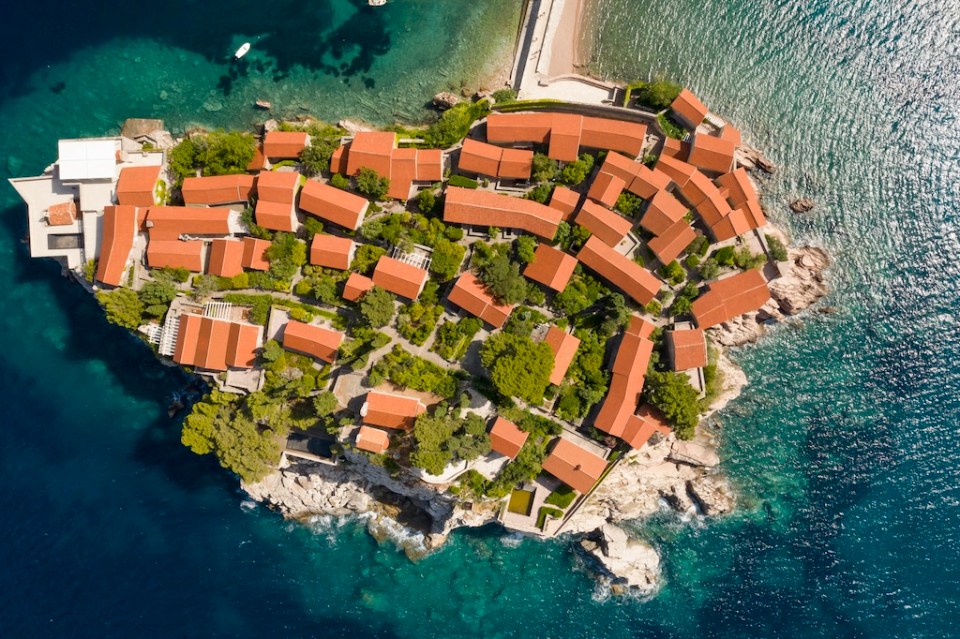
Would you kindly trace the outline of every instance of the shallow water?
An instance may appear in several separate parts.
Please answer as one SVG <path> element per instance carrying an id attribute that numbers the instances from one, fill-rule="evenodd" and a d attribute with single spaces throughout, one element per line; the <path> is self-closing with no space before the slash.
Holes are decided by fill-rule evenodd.
<path id="1" fill-rule="evenodd" d="M 563 541 L 544 544 L 503 536 L 494 528 L 456 535 L 446 548 L 414 565 L 393 547 L 378 548 L 357 522 L 292 525 L 248 504 L 232 479 L 179 446 L 178 425 L 165 419 L 165 396 L 185 382 L 126 334 L 105 324 L 94 302 L 50 263 L 29 260 L 19 240 L 26 226 L 12 190 L 2 185 L 0 237 L 0 392 L 4 393 L 0 434 L 0 557 L 3 567 L 0 636 L 235 636 L 526 637 L 940 637 L 957 635 L 960 580 L 957 448 L 960 417 L 958 315 L 958 86 L 956 13 L 936 4 L 873 0 L 802 3 L 597 0 L 602 21 L 594 65 L 603 73 L 624 78 L 664 73 L 690 84 L 709 105 L 733 120 L 782 167 L 765 185 L 771 217 L 801 239 L 823 244 L 833 253 L 831 313 L 779 326 L 767 341 L 736 353 L 752 381 L 744 396 L 722 415 L 724 464 L 743 494 L 740 513 L 705 527 L 666 514 L 638 528 L 663 551 L 667 583 L 652 601 L 613 600 L 595 586 Z M 243 125 L 263 116 L 251 108 L 252 99 L 264 97 L 289 114 L 303 106 L 327 119 L 352 115 L 383 122 L 417 110 L 435 91 L 477 74 L 490 32 L 503 33 L 506 51 L 516 23 L 517 2 L 392 1 L 379 15 L 340 0 L 309 5 L 176 2 L 161 9 L 46 1 L 6 9 L 0 126 L 3 176 L 35 173 L 54 160 L 56 138 L 107 133 L 127 116 L 162 116 L 171 127 Z M 226 54 L 259 34 L 246 71 L 231 81 Z M 818 201 L 813 214 L 789 217 L 784 204 L 801 193 Z M 477 52 L 463 67 L 452 61 L 463 51 Z"/>

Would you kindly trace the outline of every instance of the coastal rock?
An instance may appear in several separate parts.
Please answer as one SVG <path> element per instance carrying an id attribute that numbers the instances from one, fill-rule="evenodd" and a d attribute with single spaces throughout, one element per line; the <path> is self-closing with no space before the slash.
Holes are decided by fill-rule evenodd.
<path id="1" fill-rule="evenodd" d="M 342 119 L 338 122 L 338 126 L 346 131 L 349 135 L 354 135 L 359 132 L 372 131 L 372 128 L 358 121 L 349 119 Z"/>
<path id="2" fill-rule="evenodd" d="M 735 498 L 728 483 L 717 475 L 705 475 L 694 481 L 689 481 L 686 485 L 687 494 L 702 515 L 709 516 L 719 515 L 732 512 L 735 506 Z"/>
<path id="3" fill-rule="evenodd" d="M 789 204 L 789 208 L 796 213 L 805 213 L 811 211 L 815 205 L 813 201 L 806 197 L 802 197 L 795 200 Z"/>
<path id="4" fill-rule="evenodd" d="M 617 594 L 633 591 L 642 594 L 649 594 L 656 590 L 660 576 L 660 557 L 654 548 L 648 544 L 629 537 L 626 531 L 612 524 L 604 524 L 591 533 L 587 538 L 581 541 L 581 547 L 597 561 L 611 581 L 612 591 Z"/>
<path id="5" fill-rule="evenodd" d="M 462 101 L 461 97 L 449 92 L 443 92 L 436 94 L 433 98 L 433 104 L 438 108 L 442 110 L 450 109 L 458 104 Z"/>
<path id="6" fill-rule="evenodd" d="M 719 464 L 719 457 L 714 448 L 695 441 L 687 441 L 675 440 L 669 454 L 669 459 L 676 462 L 701 467 L 712 467 Z"/>

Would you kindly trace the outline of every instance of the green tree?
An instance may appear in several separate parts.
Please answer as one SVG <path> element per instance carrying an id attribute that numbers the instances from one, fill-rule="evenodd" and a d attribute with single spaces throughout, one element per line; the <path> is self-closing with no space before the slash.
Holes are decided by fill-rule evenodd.
<path id="1" fill-rule="evenodd" d="M 386 196 L 389 190 L 390 182 L 389 178 L 382 176 L 374 170 L 367 167 L 362 167 L 359 172 L 356 179 L 357 186 L 357 190 L 361 193 L 375 200 L 383 200 Z"/>
<path id="2" fill-rule="evenodd" d="M 536 239 L 532 236 L 528 235 L 521 235 L 515 240 L 517 257 L 523 264 L 528 264 L 533 261 L 535 251 L 537 247 Z"/>
<path id="3" fill-rule="evenodd" d="M 489 104 L 486 100 L 475 103 L 463 102 L 447 110 L 442 114 L 437 122 L 428 127 L 423 136 L 425 142 L 427 146 L 439 148 L 447 148 L 462 140 L 467 134 L 473 122 L 489 112 Z"/>
<path id="4" fill-rule="evenodd" d="M 166 311 L 170 303 L 176 296 L 176 289 L 170 281 L 160 280 L 148 281 L 137 294 L 144 308 L 144 314 L 153 317 L 161 317 Z"/>
<path id="5" fill-rule="evenodd" d="M 548 345 L 542 342 L 533 342 L 530 338 L 504 333 L 494 335 L 484 343 L 480 353 L 481 362 L 490 373 L 491 379 L 497 391 L 506 396 L 517 397 L 533 404 L 540 404 L 543 400 L 543 395 L 548 385 L 554 362 L 553 354 Z"/>
<path id="6" fill-rule="evenodd" d="M 394 295 L 379 287 L 375 286 L 364 294 L 359 303 L 359 312 L 368 325 L 375 328 L 386 326 L 393 317 L 395 308 L 394 304 L 396 299 Z"/>
<path id="7" fill-rule="evenodd" d="M 639 214 L 639 212 L 643 204 L 643 200 L 634 194 L 627 191 L 624 191 L 618 198 L 614 208 L 629 217 L 633 217 Z"/>
<path id="8" fill-rule="evenodd" d="M 634 88 L 632 95 L 636 97 L 638 104 L 648 107 L 655 111 L 661 111 L 669 107 L 679 94 L 682 88 L 679 84 L 662 79 L 658 79 L 648 83 L 638 83 L 639 85 Z"/>
<path id="9" fill-rule="evenodd" d="M 501 104 L 516 101 L 517 97 L 517 92 L 511 88 L 504 88 L 493 92 L 492 96 L 496 104 Z"/>
<path id="10" fill-rule="evenodd" d="M 702 280 L 709 280 L 715 278 L 719 272 L 719 263 L 712 257 L 701 262 L 699 269 L 699 274 Z"/>
<path id="11" fill-rule="evenodd" d="M 120 288 L 109 292 L 105 291 L 97 291 L 96 297 L 100 305 L 104 308 L 107 320 L 111 323 L 133 330 L 137 329 L 141 325 L 144 306 L 136 292 L 130 289 Z"/>
<path id="12" fill-rule="evenodd" d="M 665 265 L 660 268 L 660 273 L 670 284 L 677 285 L 683 282 L 686 278 L 686 272 L 676 259 Z"/>
<path id="13" fill-rule="evenodd" d="M 335 413 L 339 407 L 339 403 L 335 395 L 329 391 L 324 391 L 315 396 L 312 401 L 314 410 L 318 417 L 326 417 Z"/>
<path id="14" fill-rule="evenodd" d="M 696 426 L 699 422 L 700 410 L 697 391 L 689 384 L 688 379 L 684 374 L 673 372 L 653 372 L 647 377 L 648 383 L 648 398 L 651 404 L 660 410 L 673 427 L 678 438 L 683 439 L 691 439 L 694 435 Z"/>
<path id="15" fill-rule="evenodd" d="M 339 145 L 339 138 L 311 138 L 311 145 L 306 147 L 301 151 L 300 160 L 304 173 L 310 176 L 315 176 L 329 171 L 331 157 Z"/>
<path id="16" fill-rule="evenodd" d="M 270 264 L 270 275 L 277 280 L 289 282 L 299 270 L 307 262 L 307 251 L 305 243 L 289 233 L 277 233 L 270 246 L 266 251 L 266 257 Z"/>
<path id="17" fill-rule="evenodd" d="M 387 253 L 386 249 L 369 244 L 361 244 L 356 251 L 350 269 L 362 274 L 369 275 L 381 257 Z"/>
<path id="18" fill-rule="evenodd" d="M 459 272 L 466 250 L 464 246 L 450 241 L 445 238 L 440 238 L 435 244 L 429 269 L 440 281 L 445 282 L 454 278 Z"/>
<path id="19" fill-rule="evenodd" d="M 770 253 L 771 258 L 775 261 L 780 262 L 788 260 L 788 253 L 786 248 L 782 241 L 776 236 L 768 234 L 765 237 Z"/>
<path id="20" fill-rule="evenodd" d="M 417 196 L 417 202 L 418 210 L 423 213 L 426 214 L 433 212 L 436 206 L 436 195 L 432 189 L 426 189 L 419 192 Z"/>
<path id="21" fill-rule="evenodd" d="M 541 183 L 552 181 L 556 179 L 560 172 L 559 163 L 545 155 L 537 152 L 533 157 L 532 166 L 532 176 L 534 181 Z"/>
<path id="22" fill-rule="evenodd" d="M 344 190 L 349 190 L 350 186 L 350 180 L 346 177 L 341 174 L 337 173 L 332 175 L 330 179 L 330 185 L 337 188 Z"/>
<path id="23" fill-rule="evenodd" d="M 218 130 L 196 140 L 197 156 L 202 167 L 204 175 L 225 175 L 245 172 L 256 152 L 256 142 L 250 134 L 241 132 L 227 132 Z"/>
<path id="24" fill-rule="evenodd" d="M 314 236 L 322 232 L 324 227 L 322 222 L 317 218 L 311 215 L 307 215 L 304 220 L 303 227 L 308 242 L 312 241 Z"/>
<path id="25" fill-rule="evenodd" d="M 168 153 L 168 167 L 174 179 L 174 187 L 181 188 L 184 178 L 195 176 L 200 163 L 200 152 L 194 142 L 189 138 L 185 138 Z"/>
<path id="26" fill-rule="evenodd" d="M 581 154 L 577 160 L 566 165 L 561 172 L 560 181 L 568 185 L 576 185 L 582 183 L 589 174 L 593 167 L 594 163 L 594 157 L 589 154 Z"/>
<path id="27" fill-rule="evenodd" d="M 480 278 L 486 285 L 490 293 L 501 302 L 508 304 L 514 304 L 522 302 L 526 298 L 527 290 L 527 283 L 520 273 L 518 265 L 510 261 L 506 254 L 498 253 L 480 270 Z"/>
<path id="28" fill-rule="evenodd" d="M 550 198 L 554 189 L 554 185 L 551 183 L 542 183 L 539 184 L 528 192 L 525 197 L 530 200 L 535 201 L 542 204 L 546 204 Z"/>

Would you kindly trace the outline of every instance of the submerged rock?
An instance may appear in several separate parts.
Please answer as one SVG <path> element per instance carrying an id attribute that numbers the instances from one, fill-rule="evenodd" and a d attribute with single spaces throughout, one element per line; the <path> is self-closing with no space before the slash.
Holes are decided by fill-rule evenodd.
<path id="1" fill-rule="evenodd" d="M 795 200 L 789 204 L 789 208 L 796 213 L 805 213 L 811 211 L 815 206 L 814 202 L 810 199 L 806 197 L 802 197 Z"/>
<path id="2" fill-rule="evenodd" d="M 433 98 L 433 104 L 438 108 L 442 110 L 450 109 L 458 104 L 462 101 L 461 97 L 449 92 L 443 92 L 436 94 Z"/>

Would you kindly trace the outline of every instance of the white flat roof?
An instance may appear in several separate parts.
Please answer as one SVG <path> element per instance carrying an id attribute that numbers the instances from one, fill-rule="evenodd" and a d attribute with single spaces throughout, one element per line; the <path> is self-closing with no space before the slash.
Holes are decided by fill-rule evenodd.
<path id="1" fill-rule="evenodd" d="M 59 176 L 61 180 L 116 179 L 117 169 L 117 152 L 120 148 L 119 138 L 105 138 L 101 139 L 85 139 L 63 140 L 58 141 L 58 154 Z"/>

